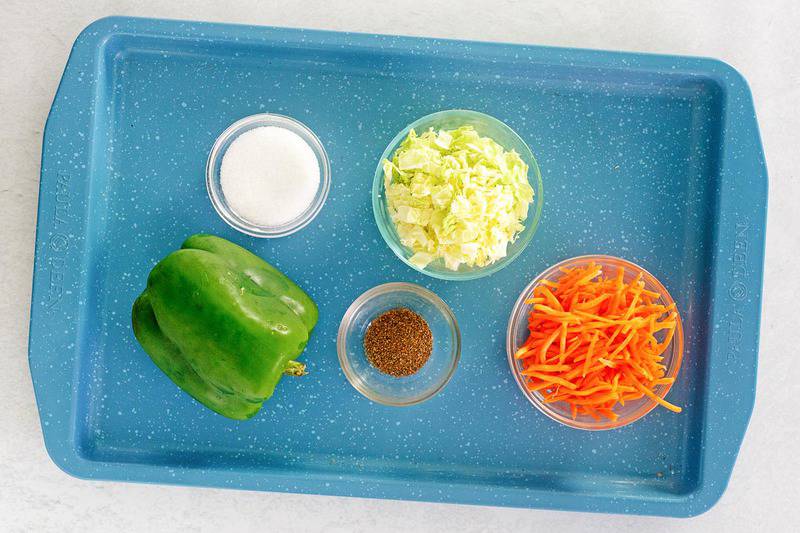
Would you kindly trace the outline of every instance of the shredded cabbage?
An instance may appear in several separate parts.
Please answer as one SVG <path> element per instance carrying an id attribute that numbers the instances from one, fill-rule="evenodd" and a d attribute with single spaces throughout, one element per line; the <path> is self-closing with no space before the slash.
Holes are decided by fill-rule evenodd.
<path id="1" fill-rule="evenodd" d="M 481 267 L 491 264 L 507 255 L 507 247 L 523 229 L 534 192 L 527 179 L 528 167 L 515 151 L 507 151 L 491 138 L 480 136 L 471 125 L 452 130 L 429 130 L 418 136 L 413 129 L 394 153 L 392 160 L 384 160 L 383 165 L 388 210 L 402 243 L 414 253 L 408 261 L 422 269 L 433 261 L 441 258 L 448 269 L 457 270 L 461 264 Z"/>

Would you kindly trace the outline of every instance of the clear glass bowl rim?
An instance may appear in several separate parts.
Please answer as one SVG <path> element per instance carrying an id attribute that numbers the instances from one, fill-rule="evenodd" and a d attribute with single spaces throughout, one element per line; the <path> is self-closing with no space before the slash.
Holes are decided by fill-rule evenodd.
<path id="1" fill-rule="evenodd" d="M 391 282 L 376 286 L 366 291 L 353 301 L 346 311 L 340 323 L 337 336 L 337 353 L 341 368 L 350 384 L 362 395 L 371 400 L 384 405 L 401 407 L 419 404 L 435 396 L 449 383 L 459 364 L 461 353 L 461 335 L 457 320 L 451 309 L 440 297 L 430 290 L 416 284 L 404 282 Z M 375 298 L 389 293 L 402 291 L 411 292 L 425 299 L 440 311 L 446 321 L 450 326 L 452 335 L 454 339 L 451 351 L 452 356 L 449 369 L 436 387 L 426 394 L 414 397 L 406 401 L 398 401 L 375 392 L 354 372 L 349 362 L 346 338 L 353 319 L 363 305 Z"/>
<path id="2" fill-rule="evenodd" d="M 389 143 L 379 159 L 373 180 L 372 195 L 373 214 L 379 230 L 384 240 L 398 258 L 413 269 L 431 277 L 444 280 L 461 281 L 476 279 L 490 275 L 504 268 L 518 257 L 528 246 L 537 230 L 543 207 L 543 187 L 541 174 L 537 160 L 527 144 L 518 133 L 504 122 L 486 113 L 465 109 L 448 109 L 429 114 L 419 118 L 402 129 Z M 528 179 L 535 191 L 534 205 L 525 222 L 526 229 L 518 235 L 518 239 L 524 239 L 513 253 L 494 263 L 485 267 L 462 272 L 456 271 L 434 271 L 413 265 L 405 256 L 406 249 L 393 234 L 393 226 L 391 220 L 384 220 L 382 212 L 385 200 L 383 192 L 383 169 L 382 162 L 390 157 L 411 129 L 418 130 L 420 125 L 440 118 L 458 114 L 471 116 L 494 123 L 504 129 L 524 147 L 525 153 L 521 155 L 523 159 L 530 162 Z"/>
<path id="3" fill-rule="evenodd" d="M 229 225 L 238 231 L 254 237 L 263 238 L 276 238 L 286 236 L 298 231 L 306 226 L 319 214 L 329 194 L 331 183 L 330 161 L 322 143 L 315 133 L 306 125 L 293 117 L 272 113 L 259 113 L 246 116 L 232 123 L 219 135 L 213 144 L 206 163 L 206 188 L 213 207 L 220 217 Z M 312 203 L 302 215 L 282 225 L 269 227 L 258 225 L 246 220 L 235 213 L 223 198 L 218 174 L 215 170 L 216 164 L 223 157 L 222 146 L 250 127 L 260 123 L 266 126 L 286 127 L 303 138 L 313 150 L 321 167 L 320 184 Z"/>
<path id="4" fill-rule="evenodd" d="M 570 258 L 557 263 L 546 269 L 534 278 L 523 290 L 515 303 L 508 322 L 506 341 L 506 347 L 508 363 L 517 385 L 530 403 L 546 416 L 564 425 L 577 429 L 595 431 L 614 429 L 628 425 L 642 418 L 655 408 L 659 403 L 651 399 L 642 402 L 638 408 L 627 416 L 621 417 L 615 422 L 603 419 L 597 421 L 585 422 L 563 415 L 548 404 L 543 403 L 539 395 L 528 390 L 518 368 L 514 357 L 516 332 L 519 320 L 526 320 L 527 312 L 530 306 L 525 302 L 535 286 L 545 279 L 549 278 L 563 267 L 573 267 L 594 261 L 604 265 L 620 265 L 637 272 L 641 270 L 646 285 L 655 288 L 661 295 L 663 300 L 669 305 L 675 302 L 666 287 L 651 273 L 642 267 L 628 260 L 609 255 L 597 254 L 590 254 Z M 681 315 L 678 311 L 676 329 L 672 340 L 665 353 L 665 361 L 667 365 L 666 377 L 676 378 L 680 370 L 684 353 L 684 339 Z M 672 388 L 672 383 L 657 388 L 657 395 L 663 399 Z"/>

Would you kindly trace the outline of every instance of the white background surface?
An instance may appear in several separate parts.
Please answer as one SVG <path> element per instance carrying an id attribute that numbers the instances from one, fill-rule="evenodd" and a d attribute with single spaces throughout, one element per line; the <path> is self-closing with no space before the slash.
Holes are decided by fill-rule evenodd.
<path id="1" fill-rule="evenodd" d="M 800 26 L 800 4 L 794 1 L 637 1 L 599 2 L 564 0 L 549 2 L 520 1 L 394 0 L 383 5 L 363 0 L 281 1 L 255 0 L 235 2 L 162 0 L 52 1 L 4 0 L 0 4 L 0 316 L 0 531 L 171 531 L 381 531 L 385 530 L 522 531 L 548 530 L 573 531 L 800 531 L 800 461 L 797 449 L 800 438 L 798 325 L 800 229 L 796 223 L 800 198 L 800 49 L 795 34 Z M 27 362 L 27 336 L 42 129 L 73 39 L 91 20 L 115 14 L 513 42 L 559 46 L 711 56 L 731 62 L 751 82 L 770 174 L 770 198 L 758 395 L 755 412 L 729 487 L 719 504 L 706 514 L 689 520 L 578 514 L 541 511 L 78 481 L 57 470 L 44 449 Z"/>

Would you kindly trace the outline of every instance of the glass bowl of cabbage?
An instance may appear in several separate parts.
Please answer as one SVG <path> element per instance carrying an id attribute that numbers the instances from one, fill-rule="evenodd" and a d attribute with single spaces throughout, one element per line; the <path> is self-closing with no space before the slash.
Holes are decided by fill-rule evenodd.
<path id="1" fill-rule="evenodd" d="M 399 132 L 389 144 L 379 160 L 373 181 L 372 196 L 373 212 L 380 232 L 387 244 L 401 260 L 416 270 L 434 278 L 450 280 L 468 280 L 487 276 L 503 268 L 521 254 L 534 235 L 541 215 L 543 196 L 541 174 L 533 154 L 522 138 L 503 122 L 483 113 L 467 110 L 446 110 L 422 117 Z"/>

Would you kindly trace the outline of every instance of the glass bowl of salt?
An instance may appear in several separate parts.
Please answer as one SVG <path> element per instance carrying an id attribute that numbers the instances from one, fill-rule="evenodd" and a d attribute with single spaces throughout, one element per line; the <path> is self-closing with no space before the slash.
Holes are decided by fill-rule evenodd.
<path id="1" fill-rule="evenodd" d="M 330 190 L 330 165 L 328 157 L 320 140 L 306 125 L 290 117 L 274 114 L 256 114 L 240 119 L 228 127 L 216 140 L 209 155 L 206 167 L 206 185 L 213 207 L 225 222 L 237 230 L 254 237 L 271 238 L 286 236 L 299 230 L 311 222 L 321 210 Z"/>

